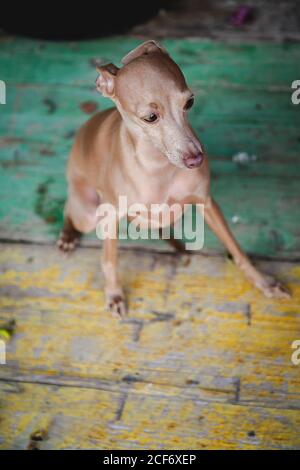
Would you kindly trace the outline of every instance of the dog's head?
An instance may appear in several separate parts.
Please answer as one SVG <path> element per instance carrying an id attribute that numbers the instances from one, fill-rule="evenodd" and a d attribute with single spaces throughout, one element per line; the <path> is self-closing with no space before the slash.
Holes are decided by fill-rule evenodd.
<path id="1" fill-rule="evenodd" d="M 123 65 L 120 69 L 112 64 L 98 67 L 99 76 L 96 81 L 96 85 L 99 92 L 113 100 L 127 125 L 133 132 L 138 133 L 151 141 L 154 146 L 167 156 L 172 163 L 181 168 L 195 168 L 200 166 L 204 158 L 202 146 L 188 123 L 188 112 L 194 103 L 194 97 L 187 85 L 184 77 L 178 66 L 170 57 L 164 48 L 156 42 L 151 40 L 142 44 L 125 56 L 122 60 Z"/>

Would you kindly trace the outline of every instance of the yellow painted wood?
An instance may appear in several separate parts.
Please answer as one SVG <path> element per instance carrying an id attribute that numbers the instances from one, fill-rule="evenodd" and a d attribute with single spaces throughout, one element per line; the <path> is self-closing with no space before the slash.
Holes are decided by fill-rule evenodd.
<path id="1" fill-rule="evenodd" d="M 0 323 L 15 319 L 15 331 L 7 341 L 7 364 L 0 367 L 1 418 L 0 423 L 0 447 L 5 448 L 27 448 L 32 433 L 45 429 L 48 438 L 40 443 L 40 448 L 183 448 L 300 448 L 300 367 L 291 363 L 291 343 L 300 337 L 300 266 L 285 262 L 260 262 L 261 269 L 274 274 L 288 284 L 294 295 L 290 301 L 267 300 L 241 276 L 231 262 L 220 257 L 191 256 L 188 266 L 185 259 L 170 254 L 146 253 L 125 249 L 120 252 L 121 271 L 129 301 L 129 317 L 119 322 L 105 311 L 102 291 L 103 279 L 100 269 L 100 250 L 82 247 L 69 258 L 64 258 L 51 246 L 3 244 L 0 253 Z"/>
<path id="2" fill-rule="evenodd" d="M 43 449 L 68 449 L 72 448 L 101 449 L 221 449 L 291 448 L 299 446 L 299 437 L 300 415 L 299 411 L 244 406 L 188 399 L 181 396 L 171 396 L 158 386 L 136 385 L 126 394 L 111 393 L 106 391 L 81 388 L 9 383 L 0 384 L 2 399 L 2 448 L 26 449 L 32 433 L 43 431 L 47 438 L 39 446 Z"/>

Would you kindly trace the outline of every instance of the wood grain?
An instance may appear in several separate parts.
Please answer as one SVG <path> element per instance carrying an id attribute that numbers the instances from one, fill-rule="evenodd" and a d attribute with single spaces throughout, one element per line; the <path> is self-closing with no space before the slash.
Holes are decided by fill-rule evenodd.
<path id="1" fill-rule="evenodd" d="M 264 262 L 259 265 L 267 272 L 275 274 L 289 285 L 293 293 L 292 301 L 274 301 L 266 299 L 252 288 L 246 280 L 236 275 L 236 267 L 221 257 L 192 256 L 189 266 L 184 266 L 182 259 L 173 255 L 121 250 L 121 269 L 129 302 L 129 316 L 120 322 L 105 312 L 102 290 L 103 281 L 98 262 L 100 252 L 92 248 L 81 248 L 69 259 L 62 259 L 54 247 L 6 244 L 1 246 L 1 323 L 13 318 L 16 322 L 15 332 L 7 342 L 7 365 L 0 368 L 1 398 L 0 446 L 4 448 L 27 448 L 31 433 L 46 428 L 48 436 L 40 448 L 183 448 L 300 448 L 299 432 L 300 418 L 300 390 L 299 367 L 291 363 L 291 343 L 300 336 L 300 270 L 291 262 Z"/>
<path id="2" fill-rule="evenodd" d="M 261 255 L 294 259 L 300 253 L 299 220 L 299 190 L 300 118 L 299 107 L 291 104 L 291 84 L 300 74 L 300 46 L 292 43 L 278 44 L 262 43 L 228 44 L 198 39 L 163 40 L 170 53 L 182 68 L 187 80 L 197 97 L 196 104 L 191 113 L 191 121 L 209 154 L 213 179 L 212 188 L 236 236 L 248 252 Z M 1 205 L 0 210 L 0 229 L 2 239 L 53 241 L 60 230 L 66 188 L 64 175 L 66 159 L 76 130 L 95 109 L 104 109 L 112 105 L 110 101 L 97 94 L 94 87 L 96 62 L 114 62 L 120 66 L 120 59 L 141 41 L 127 37 L 77 43 L 56 43 L 5 38 L 0 40 L 0 62 L 1 78 L 7 82 L 7 105 L 0 108 L 0 162 L 2 169 L 0 180 Z M 208 230 L 205 239 L 205 249 L 211 252 L 222 252 L 222 248 Z M 241 150 L 258 158 L 243 165 L 233 161 L 232 156 Z"/>

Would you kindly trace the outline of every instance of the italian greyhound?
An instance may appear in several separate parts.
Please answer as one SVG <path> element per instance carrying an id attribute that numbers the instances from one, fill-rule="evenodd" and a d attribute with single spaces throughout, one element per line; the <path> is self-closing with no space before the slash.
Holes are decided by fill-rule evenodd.
<path id="1" fill-rule="evenodd" d="M 127 195 L 129 205 L 138 202 L 146 205 L 167 203 L 192 204 L 204 204 L 204 220 L 225 246 L 234 261 L 250 281 L 269 298 L 290 298 L 288 290 L 276 280 L 256 269 L 240 247 L 230 230 L 219 207 L 210 194 L 210 178 L 207 154 L 188 121 L 188 111 L 194 103 L 194 98 L 178 65 L 172 60 L 163 46 L 150 39 L 127 54 L 122 60 L 123 67 L 119 68 L 112 64 L 96 67 L 99 75 L 96 81 L 97 90 L 115 103 L 115 107 L 96 114 L 79 129 L 67 164 L 68 195 L 64 215 L 64 226 L 58 241 L 59 248 L 66 253 L 75 249 L 80 234 L 95 230 L 97 223 L 97 207 L 104 202 L 117 206 L 119 195 Z M 103 239 L 102 266 L 105 279 L 105 294 L 107 307 L 114 315 L 123 316 L 126 312 L 126 302 L 117 271 L 117 237 Z"/>

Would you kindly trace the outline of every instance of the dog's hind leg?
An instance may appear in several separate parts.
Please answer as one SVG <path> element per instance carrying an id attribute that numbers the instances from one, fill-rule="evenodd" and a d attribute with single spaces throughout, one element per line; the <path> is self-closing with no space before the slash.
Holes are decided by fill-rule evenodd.
<path id="1" fill-rule="evenodd" d="M 65 205 L 64 216 L 64 224 L 58 240 L 57 245 L 62 252 L 70 252 L 74 250 L 78 244 L 81 236 L 81 234 L 90 232 L 96 228 L 97 220 L 96 211 L 100 201 L 100 199 L 96 191 L 90 188 L 83 179 L 78 179 L 78 180 L 70 182 L 68 199 Z"/>
<path id="2" fill-rule="evenodd" d="M 80 240 L 81 236 L 81 232 L 78 231 L 74 226 L 72 220 L 69 216 L 65 216 L 64 221 L 63 229 L 62 230 L 57 241 L 57 245 L 59 249 L 63 252 L 68 253 L 74 251 Z"/>

